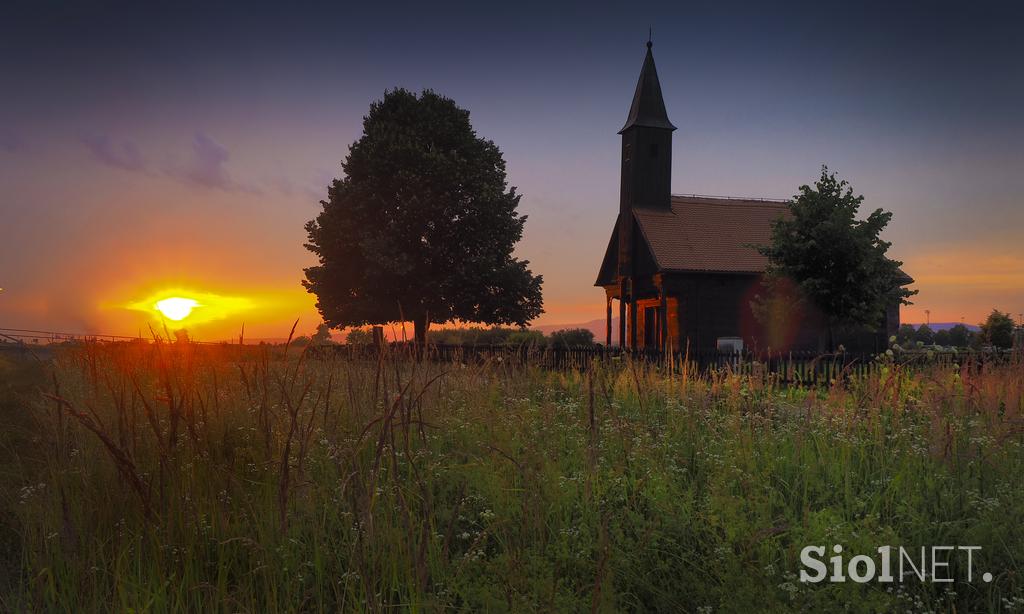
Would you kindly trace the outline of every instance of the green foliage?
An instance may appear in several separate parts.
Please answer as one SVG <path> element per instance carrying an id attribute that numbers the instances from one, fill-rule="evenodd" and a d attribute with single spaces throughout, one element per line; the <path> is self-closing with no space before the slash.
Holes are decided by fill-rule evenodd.
<path id="1" fill-rule="evenodd" d="M 477 136 L 469 121 L 469 114 L 449 99 L 428 90 L 419 95 L 397 88 L 370 106 L 361 138 L 352 145 L 342 165 L 344 177 L 331 183 L 321 214 L 307 225 L 308 249 L 319 257 L 319 265 L 305 269 L 304 287 L 317 296 L 317 309 L 332 328 L 413 320 L 417 339 L 422 341 L 430 322 L 461 321 L 524 325 L 542 312 L 541 277 L 531 274 L 526 262 L 512 257 L 513 247 L 520 240 L 526 217 L 516 213 L 520 195 L 507 187 L 505 162 L 495 143 Z"/>
<path id="2" fill-rule="evenodd" d="M 542 347 L 548 344 L 548 340 L 541 331 L 525 329 L 520 329 L 512 332 L 508 337 L 507 344 L 517 346 L 531 346 Z"/>
<path id="3" fill-rule="evenodd" d="M 1014 323 L 1010 314 L 1001 312 L 994 308 L 987 318 L 985 322 L 981 324 L 982 334 L 984 342 L 994 347 L 1004 349 L 1013 347 Z"/>
<path id="4" fill-rule="evenodd" d="M 582 347 L 589 347 L 594 345 L 594 336 L 593 332 L 587 329 L 579 328 L 573 329 L 564 329 L 553 332 L 550 336 L 550 342 L 553 347 L 559 348 Z"/>
<path id="5" fill-rule="evenodd" d="M 430 331 L 428 338 L 432 343 L 452 345 L 510 345 L 535 344 L 544 345 L 546 342 L 542 333 L 525 329 L 504 327 L 467 327 L 465 328 L 448 328 Z"/>
<path id="6" fill-rule="evenodd" d="M 827 319 L 830 333 L 834 327 L 851 325 L 875 328 L 882 322 L 887 307 L 896 303 L 909 304 L 908 298 L 916 293 L 901 286 L 900 262 L 889 258 L 886 254 L 890 244 L 879 237 L 891 219 L 892 213 L 877 209 L 864 220 L 856 218 L 864 196 L 855 196 L 846 180 L 839 180 L 823 166 L 821 176 L 813 186 L 802 185 L 790 205 L 791 216 L 781 218 L 773 223 L 770 245 L 758 248 L 769 260 L 766 277 L 769 283 L 780 278 L 796 283 L 800 298 L 813 304 Z"/>
<path id="7" fill-rule="evenodd" d="M 945 329 L 935 332 L 933 342 L 938 345 L 944 347 L 952 345 L 951 340 L 951 335 L 950 331 Z"/>

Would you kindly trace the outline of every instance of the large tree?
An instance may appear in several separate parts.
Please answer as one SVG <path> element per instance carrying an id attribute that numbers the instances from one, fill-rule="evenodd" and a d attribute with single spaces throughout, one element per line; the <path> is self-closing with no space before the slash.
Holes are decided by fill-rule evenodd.
<path id="1" fill-rule="evenodd" d="M 917 293 L 902 286 L 901 263 L 886 256 L 890 244 L 879 237 L 891 219 L 892 213 L 877 209 L 864 220 L 858 219 L 858 211 L 865 197 L 854 194 L 850 185 L 823 166 L 820 178 L 812 186 L 802 185 L 790 205 L 791 216 L 782 217 L 773 223 L 770 245 L 760 247 L 760 252 L 767 257 L 766 284 L 770 290 L 783 280 L 796 285 L 799 300 L 811 303 L 825 318 L 828 349 L 834 349 L 834 330 L 841 326 L 864 326 L 874 329 L 882 323 L 887 308 L 895 303 L 909 304 L 908 298 Z"/>
<path id="2" fill-rule="evenodd" d="M 325 321 L 334 327 L 413 321 L 417 343 L 424 343 L 429 325 L 453 320 L 522 326 L 542 313 L 541 276 L 532 274 L 526 261 L 513 258 L 512 251 L 521 237 L 526 216 L 516 213 L 520 195 L 507 185 L 505 163 L 497 145 L 478 136 L 469 122 L 469 112 L 456 106 L 454 101 L 428 90 L 418 95 L 398 88 L 372 104 L 363 124 L 363 132 L 342 163 L 343 177 L 332 182 L 322 212 L 305 226 L 310 240 L 305 246 L 319 257 L 319 265 L 305 269 L 304 287 L 317 296 L 317 307 Z"/>

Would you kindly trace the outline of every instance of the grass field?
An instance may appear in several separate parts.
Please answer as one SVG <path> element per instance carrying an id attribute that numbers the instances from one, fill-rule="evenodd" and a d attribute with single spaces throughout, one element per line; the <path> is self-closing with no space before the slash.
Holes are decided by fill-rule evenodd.
<path id="1" fill-rule="evenodd" d="M 977 371 L 947 367 L 905 371 L 895 367 L 828 389 L 782 388 L 737 375 L 705 376 L 614 360 L 585 373 L 544 371 L 495 361 L 480 365 L 420 363 L 398 355 L 375 361 L 311 358 L 299 351 L 172 344 L 93 344 L 64 350 L 49 364 L 0 357 L 0 609 L 11 611 L 273 612 L 358 610 L 783 612 L 788 611 L 1007 611 L 1024 609 L 1024 373 L 1019 363 Z M 843 544 L 846 553 L 874 554 L 878 546 L 976 545 L 973 582 L 966 582 L 962 556 L 949 559 L 954 582 L 801 583 L 800 548 Z"/>

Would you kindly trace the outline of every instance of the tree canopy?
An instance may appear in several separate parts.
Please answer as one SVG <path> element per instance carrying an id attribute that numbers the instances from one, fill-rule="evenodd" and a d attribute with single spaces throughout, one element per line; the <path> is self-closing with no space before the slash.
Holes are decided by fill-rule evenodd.
<path id="1" fill-rule="evenodd" d="M 336 328 L 412 320 L 417 341 L 423 343 L 429 324 L 454 320 L 522 326 L 542 313 L 541 277 L 530 272 L 527 261 L 514 258 L 511 252 L 521 237 L 526 216 L 516 213 L 520 195 L 507 185 L 505 162 L 496 144 L 477 136 L 469 121 L 469 112 L 456 106 L 454 101 L 428 90 L 418 95 L 398 88 L 372 104 L 364 120 L 362 137 L 352 144 L 342 166 L 344 176 L 331 182 L 322 212 L 305 226 L 308 234 L 307 248 L 319 257 L 319 264 L 305 269 L 304 287 L 317 296 L 317 307 L 326 323 Z"/>
<path id="2" fill-rule="evenodd" d="M 909 304 L 908 298 L 917 293 L 902 286 L 901 262 L 889 258 L 886 253 L 891 244 L 881 239 L 880 235 L 892 217 L 891 213 L 876 208 L 864 221 L 857 218 L 864 197 L 854 194 L 847 181 L 839 179 L 823 165 L 820 177 L 813 186 L 802 185 L 790 205 L 791 216 L 781 218 L 773 223 L 770 246 L 760 246 L 759 251 L 768 258 L 765 283 L 770 289 L 773 283 L 784 279 L 795 284 L 800 301 L 810 302 L 825 318 L 829 334 L 828 345 L 833 346 L 833 330 L 836 326 L 849 325 L 877 328 L 882 322 L 887 308 L 894 304 Z"/>

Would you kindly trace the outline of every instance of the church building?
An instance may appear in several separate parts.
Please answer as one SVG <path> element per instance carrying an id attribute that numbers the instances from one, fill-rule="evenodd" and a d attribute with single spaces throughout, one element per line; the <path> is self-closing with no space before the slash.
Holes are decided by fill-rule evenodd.
<path id="1" fill-rule="evenodd" d="M 793 314 L 784 330 L 773 330 L 756 319 L 750 303 L 761 289 L 761 279 L 768 261 L 753 247 L 770 243 L 772 221 L 789 214 L 788 201 L 766 199 L 671 195 L 672 136 L 676 129 L 668 117 L 649 41 L 646 55 L 625 125 L 621 128 L 621 175 L 619 212 L 595 285 L 604 288 L 606 295 L 606 344 L 613 344 L 613 302 L 618 301 L 618 345 L 629 348 L 705 351 L 717 348 L 738 348 L 780 351 L 821 348 L 822 319 L 811 313 Z M 893 304 L 878 328 L 842 341 L 860 350 L 879 351 L 899 326 L 899 305 Z"/>

